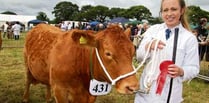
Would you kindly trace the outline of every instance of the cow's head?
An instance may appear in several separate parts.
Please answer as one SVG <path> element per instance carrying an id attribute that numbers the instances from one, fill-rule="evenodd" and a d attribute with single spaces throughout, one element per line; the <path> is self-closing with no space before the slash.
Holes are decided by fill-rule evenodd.
<path id="1" fill-rule="evenodd" d="M 72 37 L 77 41 L 79 40 L 78 38 L 84 37 L 85 39 L 86 40 L 81 40 L 81 42 L 87 45 L 93 46 L 97 48 L 100 57 L 104 65 L 112 79 L 114 79 L 122 75 L 124 75 L 133 71 L 134 71 L 133 67 L 132 66 L 132 61 L 135 51 L 134 47 L 132 43 L 129 38 L 119 26 L 111 26 L 106 29 L 97 33 L 98 34 L 86 33 L 76 33 L 76 37 Z M 119 93 L 128 94 L 133 93 L 133 91 L 137 90 L 139 87 L 135 72 L 134 74 L 121 79 L 116 82 L 116 88 Z M 101 80 L 111 82 L 110 80 L 104 72 L 100 65 L 98 70 L 97 68 L 95 73 L 94 71 L 94 76 L 97 80 Z M 82 34 L 79 37 L 78 34 Z M 126 33 L 130 33 L 131 32 L 126 32 Z"/>

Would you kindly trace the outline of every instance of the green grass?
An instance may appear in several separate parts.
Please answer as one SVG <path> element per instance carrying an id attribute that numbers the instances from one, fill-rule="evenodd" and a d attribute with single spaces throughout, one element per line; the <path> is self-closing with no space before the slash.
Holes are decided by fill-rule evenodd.
<path id="1" fill-rule="evenodd" d="M 23 56 L 23 48 L 3 48 L 0 52 L 0 99 L 0 103 L 21 103 L 24 90 L 25 86 L 25 70 Z M 184 85 L 184 89 L 183 93 L 184 101 L 183 103 L 209 103 L 209 83 L 206 83 L 202 80 L 198 79 L 194 79 L 190 82 L 185 82 Z M 110 94 L 103 96 L 99 96 L 96 101 L 96 103 L 133 103 L 134 97 L 134 95 L 123 95 L 116 93 L 115 89 L 113 89 Z M 45 86 L 39 84 L 37 85 L 33 85 L 31 86 L 30 95 L 30 103 L 45 103 Z M 13 42 L 13 43 L 17 43 L 17 42 L 22 45 L 23 45 L 24 41 L 24 35 L 22 35 L 20 40 L 18 41 Z M 207 62 L 202 62 L 201 64 L 202 68 L 208 66 Z M 12 44 L 10 39 L 6 41 L 3 42 L 9 42 Z M 8 46 L 9 43 L 4 44 Z"/>

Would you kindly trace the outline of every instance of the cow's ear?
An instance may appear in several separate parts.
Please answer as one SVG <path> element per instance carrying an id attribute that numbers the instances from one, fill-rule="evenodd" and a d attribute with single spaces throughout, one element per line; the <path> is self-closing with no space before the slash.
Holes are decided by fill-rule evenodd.
<path id="1" fill-rule="evenodd" d="M 127 37 L 130 38 L 131 34 L 131 28 L 129 28 L 131 27 L 127 28 L 124 32 Z"/>
<path id="2" fill-rule="evenodd" d="M 81 45 L 90 46 L 95 47 L 96 45 L 95 36 L 95 32 L 94 31 L 86 30 L 74 30 L 72 33 L 72 37 L 73 41 L 80 44 Z"/>

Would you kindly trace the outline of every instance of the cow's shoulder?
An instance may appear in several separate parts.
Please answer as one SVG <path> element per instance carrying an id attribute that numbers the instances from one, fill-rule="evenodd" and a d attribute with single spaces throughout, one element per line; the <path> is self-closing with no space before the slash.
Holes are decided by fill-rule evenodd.
<path id="1" fill-rule="evenodd" d="M 47 57 L 47 56 L 49 53 L 51 48 L 52 48 L 56 41 L 59 35 L 63 35 L 63 32 L 56 27 L 46 24 L 39 24 L 36 26 L 27 33 L 26 38 L 25 48 L 26 50 L 24 51 L 27 51 L 27 55 L 33 55 L 35 59 L 36 58 L 43 58 Z M 40 52 L 35 52 L 35 51 L 39 51 Z"/>

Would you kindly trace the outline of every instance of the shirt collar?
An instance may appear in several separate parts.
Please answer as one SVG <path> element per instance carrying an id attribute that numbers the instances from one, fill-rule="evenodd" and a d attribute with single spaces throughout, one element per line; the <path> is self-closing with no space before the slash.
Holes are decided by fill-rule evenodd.
<path id="1" fill-rule="evenodd" d="M 173 34 L 175 30 L 175 28 L 179 28 L 179 29 L 183 27 L 181 23 L 172 28 L 170 28 L 171 32 L 171 34 Z M 164 28 L 165 30 L 169 28 L 167 26 L 164 22 Z"/>

